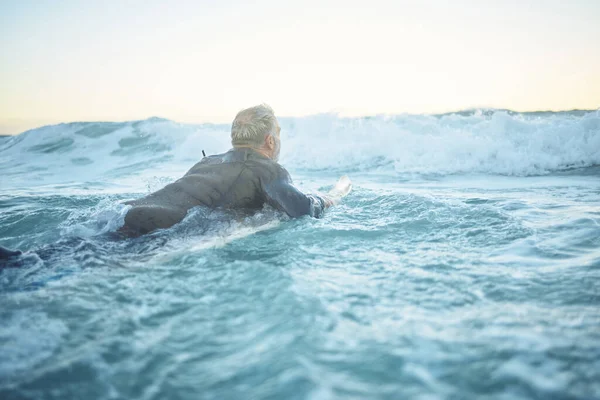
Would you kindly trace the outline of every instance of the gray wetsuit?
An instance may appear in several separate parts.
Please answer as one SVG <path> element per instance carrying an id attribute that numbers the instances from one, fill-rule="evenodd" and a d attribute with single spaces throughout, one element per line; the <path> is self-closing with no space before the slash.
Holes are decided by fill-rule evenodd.
<path id="1" fill-rule="evenodd" d="M 299 217 L 305 215 L 320 217 L 325 209 L 325 201 L 318 196 L 305 194 L 294 187 L 289 173 L 278 163 L 249 148 L 234 148 L 226 153 L 205 157 L 188 171 L 182 178 L 143 198 L 125 203 L 133 206 L 128 212 L 125 218 L 125 224 L 120 232 L 128 236 L 139 236 L 157 229 L 167 228 L 181 221 L 190 209 L 197 206 L 205 206 L 212 209 L 237 210 L 252 212 L 261 209 L 264 204 L 268 204 L 292 217 Z"/>

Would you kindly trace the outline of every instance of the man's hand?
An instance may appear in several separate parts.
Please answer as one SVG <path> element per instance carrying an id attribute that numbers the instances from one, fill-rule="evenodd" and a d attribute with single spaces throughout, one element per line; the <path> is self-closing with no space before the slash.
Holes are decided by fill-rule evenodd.
<path id="1" fill-rule="evenodd" d="M 325 195 L 321 195 L 325 203 L 326 208 L 336 205 L 340 203 L 342 198 L 348 195 L 352 188 L 352 184 L 348 176 L 342 176 L 338 181 L 334 187 Z"/>

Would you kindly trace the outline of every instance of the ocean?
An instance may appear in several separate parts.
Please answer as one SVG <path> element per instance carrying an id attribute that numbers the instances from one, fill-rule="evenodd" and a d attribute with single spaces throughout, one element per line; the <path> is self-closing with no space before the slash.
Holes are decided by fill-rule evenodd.
<path id="1" fill-rule="evenodd" d="M 253 216 L 198 229 L 210 216 L 193 209 L 180 225 L 139 238 L 120 240 L 113 233 L 123 223 L 124 201 L 141 197 L 177 179 L 206 154 L 222 153 L 230 149 L 229 124 L 183 124 L 159 118 L 127 122 L 76 122 L 44 127 L 0 139 L 0 245 L 25 252 L 0 268 L 0 399 L 589 399 L 600 398 L 600 110 L 527 113 L 484 109 L 437 115 L 402 115 L 353 118 L 330 114 L 280 119 L 282 134 L 281 164 L 289 170 L 297 186 L 306 191 L 327 191 L 342 174 L 353 180 L 353 192 L 321 219 L 290 219 L 267 207 Z"/>

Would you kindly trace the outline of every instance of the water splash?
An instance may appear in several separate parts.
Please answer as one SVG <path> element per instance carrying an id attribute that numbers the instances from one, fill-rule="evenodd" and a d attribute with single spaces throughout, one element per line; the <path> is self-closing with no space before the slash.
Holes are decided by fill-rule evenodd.
<path id="1" fill-rule="evenodd" d="M 439 174 L 481 173 L 522 176 L 537 175 L 600 164 L 600 111 L 547 113 L 517 113 L 500 110 L 476 110 L 442 115 L 407 115 L 348 118 L 327 114 L 298 118 L 281 118 L 283 142 L 281 162 L 292 171 L 379 172 L 395 174 Z M 180 175 L 201 158 L 202 149 L 211 154 L 227 151 L 230 147 L 229 125 L 190 125 L 157 118 L 119 123 L 109 122 L 69 123 L 34 129 L 0 142 L 0 167 L 4 171 L 3 186 L 24 185 L 41 185 L 49 183 L 114 180 L 148 171 L 156 171 L 157 178 Z"/>

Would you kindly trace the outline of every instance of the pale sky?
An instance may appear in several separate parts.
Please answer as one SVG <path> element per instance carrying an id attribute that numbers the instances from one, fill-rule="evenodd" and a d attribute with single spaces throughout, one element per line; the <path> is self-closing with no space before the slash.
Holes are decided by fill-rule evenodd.
<path id="1" fill-rule="evenodd" d="M 88 120 L 128 120 L 159 116 L 182 122 L 230 122 L 239 110 L 265 101 L 281 116 L 298 116 L 326 112 L 356 115 L 445 112 L 477 107 L 507 108 L 520 111 L 600 108 L 600 0 L 367 0 L 239 1 L 69 0 L 0 0 L 0 133 L 17 133 L 42 124 Z"/>

